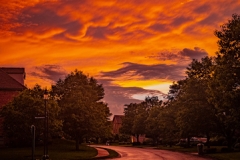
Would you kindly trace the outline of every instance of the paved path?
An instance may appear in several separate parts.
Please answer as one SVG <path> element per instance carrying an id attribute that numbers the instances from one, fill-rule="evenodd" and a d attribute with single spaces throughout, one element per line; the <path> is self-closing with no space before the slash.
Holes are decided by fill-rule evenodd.
<path id="1" fill-rule="evenodd" d="M 201 157 L 197 154 L 189 154 L 177 152 L 175 152 L 164 150 L 159 150 L 151 148 L 138 148 L 130 147 L 112 146 L 108 146 L 92 145 L 92 147 L 97 147 L 108 148 L 114 150 L 120 154 L 121 156 L 121 158 L 115 158 L 113 159 L 134 160 L 212 160 L 209 158 Z M 107 156 L 106 154 L 107 150 L 106 152 L 102 152 L 100 151 L 98 156 Z"/>

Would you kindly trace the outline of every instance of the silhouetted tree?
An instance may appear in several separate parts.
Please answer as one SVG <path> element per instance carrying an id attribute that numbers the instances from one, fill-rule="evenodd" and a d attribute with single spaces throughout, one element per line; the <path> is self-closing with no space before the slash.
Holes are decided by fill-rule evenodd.
<path id="1" fill-rule="evenodd" d="M 209 83 L 209 87 L 210 87 L 208 91 L 210 96 L 209 100 L 214 106 L 216 110 L 216 115 L 220 123 L 219 129 L 221 129 L 223 136 L 225 136 L 228 142 L 228 147 L 231 148 L 232 143 L 232 139 L 236 131 L 240 129 L 240 88 L 239 90 L 240 84 L 240 24 L 240 16 L 236 14 L 233 14 L 231 19 L 226 24 L 222 25 L 220 30 L 215 30 L 215 35 L 219 38 L 218 43 L 219 48 L 217 53 L 216 62 L 213 72 L 211 80 Z"/>
<path id="2" fill-rule="evenodd" d="M 52 86 L 53 93 L 58 99 L 58 103 L 61 109 L 60 115 L 63 121 L 63 131 L 69 135 L 76 140 L 76 150 L 79 150 L 79 144 L 83 139 L 85 137 L 92 137 L 90 136 L 98 137 L 102 134 L 103 135 L 109 134 L 105 132 L 110 132 L 110 127 L 108 122 L 110 114 L 111 115 L 106 103 L 101 102 L 104 96 L 104 90 L 101 84 L 98 84 L 96 80 L 92 77 L 89 77 L 81 72 L 76 70 L 70 74 L 63 80 L 60 79 L 56 84 Z"/>
<path id="3" fill-rule="evenodd" d="M 39 116 L 43 117 L 45 115 L 44 110 L 45 108 L 43 96 L 45 91 L 39 85 L 35 85 L 33 89 L 27 89 L 23 91 L 17 96 L 10 103 L 3 107 L 1 114 L 4 120 L 3 123 L 4 135 L 8 138 L 10 146 L 16 146 L 31 145 L 31 134 L 30 129 L 31 125 L 35 125 L 36 129 L 36 140 L 43 139 L 42 135 L 44 131 L 44 120 L 34 118 Z M 57 104 L 53 97 L 50 97 L 47 101 L 47 107 L 49 119 L 49 136 L 61 136 L 62 122 L 58 116 L 60 109 Z"/>

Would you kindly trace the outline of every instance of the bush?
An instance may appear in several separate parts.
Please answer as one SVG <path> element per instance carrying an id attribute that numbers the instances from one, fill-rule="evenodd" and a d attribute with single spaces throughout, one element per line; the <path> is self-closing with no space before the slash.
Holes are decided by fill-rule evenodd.
<path id="1" fill-rule="evenodd" d="M 139 142 L 133 142 L 132 145 L 134 146 L 141 145 L 141 143 Z"/>
<path id="2" fill-rule="evenodd" d="M 120 142 L 117 144 L 122 145 L 127 145 L 132 143 L 129 142 Z"/>
<path id="3" fill-rule="evenodd" d="M 240 143 L 236 143 L 234 146 L 234 148 L 239 149 L 240 149 Z"/>
<path id="4" fill-rule="evenodd" d="M 154 145 L 154 143 L 152 139 L 149 138 L 147 139 L 142 143 L 145 145 Z"/>
<path id="5" fill-rule="evenodd" d="M 218 137 L 211 138 L 209 144 L 212 146 L 222 146 L 225 142 L 226 144 L 226 139 L 224 137 L 220 137 L 216 136 Z"/>
<path id="6" fill-rule="evenodd" d="M 206 148 L 208 149 L 204 149 L 204 153 L 208 154 L 215 153 L 216 153 L 217 149 L 215 148 Z"/>
<path id="7" fill-rule="evenodd" d="M 231 148 L 223 147 L 222 149 L 221 147 L 221 152 L 225 152 L 224 153 L 228 152 L 232 152 L 234 150 Z"/>

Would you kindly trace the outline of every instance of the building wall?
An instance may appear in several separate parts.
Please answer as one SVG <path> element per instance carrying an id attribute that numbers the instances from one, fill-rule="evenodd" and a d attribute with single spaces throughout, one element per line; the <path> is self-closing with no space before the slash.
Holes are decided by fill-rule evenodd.
<path id="1" fill-rule="evenodd" d="M 119 129 L 121 128 L 122 124 L 120 123 L 113 123 L 113 133 L 114 135 L 119 134 Z"/>
<path id="2" fill-rule="evenodd" d="M 18 95 L 19 92 L 17 91 L 0 91 L 0 109 L 5 105 L 11 101 L 12 101 L 15 96 Z"/>

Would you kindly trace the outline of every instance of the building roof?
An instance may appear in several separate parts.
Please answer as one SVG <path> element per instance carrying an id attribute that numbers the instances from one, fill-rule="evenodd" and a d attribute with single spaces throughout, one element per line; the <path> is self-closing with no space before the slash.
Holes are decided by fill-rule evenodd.
<path id="1" fill-rule="evenodd" d="M 24 89 L 26 89 L 26 87 L 13 78 L 9 75 L 7 74 L 25 74 L 24 69 L 25 68 L 0 68 L 0 90 L 15 90 L 20 91 Z"/>
<path id="2" fill-rule="evenodd" d="M 113 123 L 118 123 L 122 124 L 122 120 L 124 116 L 125 115 L 114 115 L 113 119 Z"/>
<path id="3" fill-rule="evenodd" d="M 0 69 L 6 73 L 9 74 L 25 74 L 25 69 L 23 68 L 11 68 L 1 67 Z"/>

